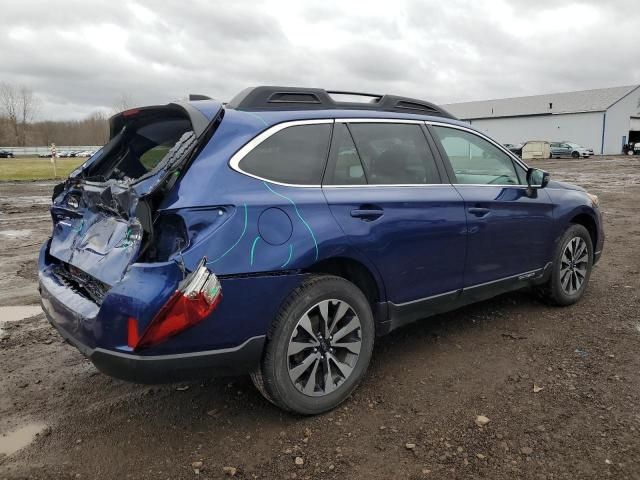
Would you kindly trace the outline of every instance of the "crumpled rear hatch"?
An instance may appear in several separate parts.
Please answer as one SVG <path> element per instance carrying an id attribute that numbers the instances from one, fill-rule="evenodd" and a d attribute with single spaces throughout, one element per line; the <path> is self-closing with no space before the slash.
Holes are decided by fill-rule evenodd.
<path id="1" fill-rule="evenodd" d="M 164 106 L 140 108 L 124 112 L 110 119 L 111 139 L 106 145 L 72 174 L 66 182 L 56 187 L 51 212 L 54 226 L 49 251 L 50 255 L 60 260 L 61 269 L 79 284 L 88 278 L 103 284 L 105 289 L 121 279 L 130 264 L 137 260 L 153 242 L 156 210 L 166 192 L 171 188 L 199 151 L 205 137 L 209 138 L 222 111 L 210 120 L 189 104 L 170 104 Z"/>

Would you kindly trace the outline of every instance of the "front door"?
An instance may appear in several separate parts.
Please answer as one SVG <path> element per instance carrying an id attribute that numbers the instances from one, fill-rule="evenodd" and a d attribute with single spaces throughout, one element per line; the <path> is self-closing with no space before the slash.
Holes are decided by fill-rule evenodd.
<path id="1" fill-rule="evenodd" d="M 323 190 L 332 213 L 353 247 L 365 255 L 376 266 L 384 281 L 387 299 L 395 306 L 449 292 L 459 293 L 462 287 L 466 241 L 465 236 L 466 221 L 462 198 L 450 183 L 443 183 L 432 151 L 428 144 L 424 126 L 418 123 L 344 122 L 336 121 L 330 157 L 324 179 Z"/>
<path id="2" fill-rule="evenodd" d="M 526 170 L 505 152 L 486 139 L 468 130 L 441 126 L 430 126 L 449 170 L 454 186 L 463 198 L 466 207 L 468 240 L 464 284 L 466 288 L 503 280 L 541 273 L 547 262 L 551 261 L 553 242 L 553 207 L 550 198 L 544 188 L 529 193 L 526 184 Z"/>

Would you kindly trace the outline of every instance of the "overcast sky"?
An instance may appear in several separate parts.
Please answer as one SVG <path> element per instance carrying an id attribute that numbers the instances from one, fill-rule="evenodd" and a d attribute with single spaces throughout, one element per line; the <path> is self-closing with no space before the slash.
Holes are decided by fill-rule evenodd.
<path id="1" fill-rule="evenodd" d="M 245 87 L 260 84 L 307 86 L 407 95 L 443 103 L 640 83 L 640 20 L 636 0 L 583 1 L 531 0 L 483 0 L 303 1 L 234 1 L 142 0 L 138 1 L 100 0 L 1 0 L 0 59 L 0 80 L 29 85 L 43 100 L 40 118 L 82 118 L 97 109 L 110 111 L 124 92 L 138 105 L 164 103 L 195 92 L 226 100 Z"/>

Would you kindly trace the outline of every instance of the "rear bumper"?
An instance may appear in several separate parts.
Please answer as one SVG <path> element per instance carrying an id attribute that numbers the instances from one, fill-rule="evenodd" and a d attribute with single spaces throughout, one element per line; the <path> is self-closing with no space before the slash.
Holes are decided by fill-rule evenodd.
<path id="1" fill-rule="evenodd" d="M 271 320 L 284 299 L 307 276 L 303 274 L 272 275 L 244 278 L 223 279 L 224 300 L 211 317 L 165 342 L 140 352 L 133 352 L 127 345 L 127 318 L 132 315 L 139 319 L 152 316 L 161 306 L 165 296 L 173 292 L 173 276 L 181 274 L 175 263 L 152 265 L 133 265 L 128 271 L 126 279 L 112 287 L 99 306 L 72 286 L 67 285 L 57 275 L 44 243 L 39 260 L 39 287 L 42 307 L 48 320 L 67 342 L 74 346 L 102 372 L 117 378 L 138 383 L 164 383 L 199 378 L 242 375 L 255 371 L 261 361 L 266 334 Z"/>
<path id="2" fill-rule="evenodd" d="M 260 362 L 265 340 L 265 336 L 253 337 L 237 347 L 200 352 L 165 355 L 146 356 L 117 352 L 100 348 L 92 348 L 82 343 L 54 322 L 50 322 L 66 341 L 75 347 L 90 360 L 103 373 L 118 379 L 136 383 L 151 384 L 167 383 L 219 376 L 229 376 L 246 374 L 255 370 Z"/>

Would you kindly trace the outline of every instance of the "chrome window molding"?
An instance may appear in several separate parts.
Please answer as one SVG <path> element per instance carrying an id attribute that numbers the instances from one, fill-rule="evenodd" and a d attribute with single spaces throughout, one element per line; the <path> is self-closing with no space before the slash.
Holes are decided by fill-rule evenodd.
<path id="1" fill-rule="evenodd" d="M 381 118 L 331 118 L 329 119 L 313 119 L 288 121 L 271 126 L 249 141 L 234 154 L 229 161 L 229 166 L 234 170 L 244 175 L 273 184 L 290 187 L 305 188 L 333 188 L 410 187 L 435 187 L 458 186 L 528 188 L 528 185 L 512 184 L 466 184 L 450 183 L 426 184 L 364 184 L 348 185 L 294 184 L 281 182 L 249 173 L 240 168 L 239 163 L 246 155 L 268 138 L 282 130 L 295 126 L 338 123 L 389 123 L 439 126 L 461 130 L 475 135 L 489 142 L 512 159 L 526 171 L 529 167 L 516 156 L 501 145 L 485 135 L 473 129 L 458 125 L 443 122 L 405 119 Z"/>
<path id="2" fill-rule="evenodd" d="M 471 128 L 466 127 L 458 125 L 440 122 L 432 121 L 426 121 L 425 124 L 435 126 L 451 128 L 461 130 L 475 135 L 487 141 L 492 144 L 522 167 L 526 171 L 529 167 L 516 155 L 494 140 L 480 132 Z"/>
<path id="3" fill-rule="evenodd" d="M 448 183 L 441 183 L 437 184 L 356 184 L 334 185 L 322 185 L 322 189 L 333 188 L 359 188 L 366 187 L 364 188 L 379 187 L 386 187 L 384 188 L 393 187 L 452 187 L 452 184 Z"/>
<path id="4" fill-rule="evenodd" d="M 423 125 L 426 121 L 420 120 L 405 119 L 381 118 L 336 118 L 335 121 L 337 123 L 384 123 L 407 124 Z"/>
<path id="5" fill-rule="evenodd" d="M 293 184 L 280 182 L 252 174 L 241 169 L 239 165 L 240 161 L 255 148 L 268 138 L 280 131 L 290 127 L 305 125 L 328 124 L 334 123 L 334 119 L 314 119 L 310 120 L 299 120 L 280 123 L 268 128 L 249 141 L 234 154 L 229 161 L 229 166 L 234 170 L 244 175 L 274 184 L 285 186 L 305 188 L 320 188 L 321 184 L 313 185 Z"/>

